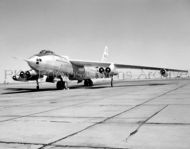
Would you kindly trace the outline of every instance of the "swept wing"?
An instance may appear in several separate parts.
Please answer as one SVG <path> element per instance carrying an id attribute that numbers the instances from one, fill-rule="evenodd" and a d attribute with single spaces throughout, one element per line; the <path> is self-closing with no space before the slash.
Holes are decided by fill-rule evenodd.
<path id="1" fill-rule="evenodd" d="M 160 67 L 154 67 L 144 66 L 134 65 L 118 64 L 114 64 L 115 68 L 122 69 L 138 69 L 153 70 L 163 70 L 163 69 L 167 71 L 182 72 L 186 72 L 186 73 L 189 71 L 185 70 L 175 69 Z M 78 66 L 86 66 L 101 67 L 108 67 L 113 63 L 107 62 L 100 62 L 90 61 L 74 60 L 70 60 L 71 63 Z"/>

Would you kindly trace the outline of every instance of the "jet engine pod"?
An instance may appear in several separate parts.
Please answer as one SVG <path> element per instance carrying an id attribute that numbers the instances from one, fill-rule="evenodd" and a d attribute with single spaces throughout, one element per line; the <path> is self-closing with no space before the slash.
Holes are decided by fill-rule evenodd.
<path id="1" fill-rule="evenodd" d="M 161 68 L 160 73 L 163 77 L 167 77 L 168 75 L 168 74 L 167 70 L 163 69 L 162 70 Z"/>
<path id="2" fill-rule="evenodd" d="M 35 80 L 39 78 L 40 78 L 39 73 L 38 75 L 35 71 L 31 70 L 28 70 L 30 71 L 26 71 L 24 74 L 24 78 L 26 78 L 28 80 Z"/>
<path id="3" fill-rule="evenodd" d="M 108 66 L 105 70 L 106 73 L 110 73 L 111 72 L 111 68 L 109 67 Z"/>
<path id="4" fill-rule="evenodd" d="M 17 77 L 14 75 L 12 78 L 13 80 L 17 80 Z"/>
<path id="5" fill-rule="evenodd" d="M 100 73 L 103 73 L 104 72 L 104 68 L 102 67 L 100 67 L 99 70 Z"/>
<path id="6" fill-rule="evenodd" d="M 105 72 L 110 75 L 113 76 L 113 75 L 117 75 L 118 73 L 118 72 L 114 64 L 115 63 L 111 63 L 109 67 L 106 67 Z"/>
<path id="7" fill-rule="evenodd" d="M 21 71 L 20 73 L 20 77 L 23 78 L 25 77 L 25 75 L 24 71 Z"/>
<path id="8" fill-rule="evenodd" d="M 30 71 L 26 71 L 25 73 L 27 78 L 30 78 L 31 76 L 31 75 Z"/>

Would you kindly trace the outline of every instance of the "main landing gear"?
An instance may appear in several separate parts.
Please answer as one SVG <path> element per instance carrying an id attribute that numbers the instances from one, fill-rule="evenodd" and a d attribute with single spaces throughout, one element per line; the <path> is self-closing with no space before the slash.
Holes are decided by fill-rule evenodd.
<path id="1" fill-rule="evenodd" d="M 58 90 L 67 89 L 68 88 L 68 84 L 65 80 L 64 82 L 62 78 L 59 79 L 61 80 L 57 82 L 56 86 Z"/>
<path id="2" fill-rule="evenodd" d="M 67 88 L 67 83 L 64 81 L 58 81 L 56 85 L 56 86 L 58 90 L 67 89 L 68 87 Z"/>
<path id="3" fill-rule="evenodd" d="M 36 82 L 37 86 L 36 87 L 37 90 L 39 90 L 39 82 L 37 78 Z"/>
<path id="4" fill-rule="evenodd" d="M 91 79 L 88 79 L 84 80 L 84 86 L 93 86 L 93 81 Z"/>
<path id="5" fill-rule="evenodd" d="M 113 75 L 111 78 L 111 87 L 113 87 Z"/>

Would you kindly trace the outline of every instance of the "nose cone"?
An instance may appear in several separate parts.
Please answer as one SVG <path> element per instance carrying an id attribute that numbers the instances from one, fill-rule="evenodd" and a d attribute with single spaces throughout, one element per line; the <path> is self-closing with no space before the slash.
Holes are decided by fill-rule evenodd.
<path id="1" fill-rule="evenodd" d="M 28 59 L 26 59 L 26 61 L 28 64 L 32 69 L 37 70 L 39 66 L 39 62 L 36 60 L 39 59 L 35 56 L 32 57 Z"/>

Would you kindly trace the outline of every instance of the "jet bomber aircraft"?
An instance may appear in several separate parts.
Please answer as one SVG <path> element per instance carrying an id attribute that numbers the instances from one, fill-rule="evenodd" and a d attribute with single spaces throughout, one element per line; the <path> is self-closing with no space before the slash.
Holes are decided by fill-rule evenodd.
<path id="1" fill-rule="evenodd" d="M 160 72 L 160 73 L 163 77 L 167 77 L 168 76 L 168 72 L 182 72 L 186 73 L 189 71 L 185 70 L 173 69 L 165 68 L 153 67 L 141 66 L 131 65 L 119 64 L 107 62 L 105 61 L 108 55 L 108 49 L 106 46 L 103 54 L 102 61 L 98 62 L 89 61 L 73 60 L 69 59 L 67 56 L 63 56 L 55 54 L 53 51 L 47 50 L 43 50 L 29 58 L 25 60 L 28 64 L 30 66 L 31 70 L 26 71 L 22 71 L 17 75 L 13 75 L 13 80 L 20 81 L 36 81 L 37 85 L 36 87 L 38 91 L 39 89 L 39 84 L 38 80 L 43 77 L 46 76 L 46 82 L 57 83 L 56 85 L 57 89 L 66 89 L 68 86 L 68 81 L 71 80 L 78 80 L 78 83 L 84 81 L 84 86 L 93 86 L 93 82 L 92 79 L 95 78 L 111 78 L 111 86 L 113 86 L 113 77 L 114 75 L 118 75 L 118 69 L 135 69 L 156 70 Z"/>

